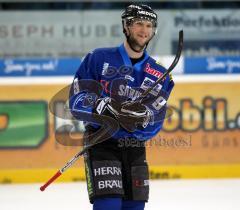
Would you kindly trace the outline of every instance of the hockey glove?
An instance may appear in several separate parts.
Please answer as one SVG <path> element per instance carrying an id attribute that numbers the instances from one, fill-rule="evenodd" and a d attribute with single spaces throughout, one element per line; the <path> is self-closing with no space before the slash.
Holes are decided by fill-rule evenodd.
<path id="1" fill-rule="evenodd" d="M 120 126 L 129 132 L 133 132 L 138 128 L 140 129 L 145 128 L 150 124 L 152 124 L 153 120 L 153 113 L 147 106 L 140 103 L 141 102 L 134 103 L 130 101 L 125 102 L 122 104 L 119 103 L 115 100 L 109 97 L 105 97 L 105 98 L 98 99 L 95 104 L 94 114 L 95 113 L 102 115 L 108 116 L 115 119 L 119 122 Z"/>
<path id="2" fill-rule="evenodd" d="M 104 97 L 106 98 L 102 98 L 98 99 L 95 103 L 95 106 L 93 112 L 99 115 L 102 115 L 109 116 L 109 117 L 117 119 L 118 113 L 118 111 L 113 108 L 111 104 L 112 104 L 113 99 L 112 99 L 109 97 Z"/>
<path id="3" fill-rule="evenodd" d="M 137 129 L 135 128 L 143 129 L 141 128 L 146 128 L 149 124 L 153 124 L 154 120 L 154 116 L 153 111 L 152 111 L 145 105 L 138 102 L 127 101 L 122 104 L 120 114 L 119 121 L 120 119 L 120 125 L 124 128 L 130 132 L 133 132 Z"/>

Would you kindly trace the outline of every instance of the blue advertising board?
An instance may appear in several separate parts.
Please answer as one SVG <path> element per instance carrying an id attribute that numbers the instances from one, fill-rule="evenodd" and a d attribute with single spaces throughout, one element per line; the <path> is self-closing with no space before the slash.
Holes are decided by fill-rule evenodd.
<path id="1" fill-rule="evenodd" d="M 221 56 L 217 57 L 185 57 L 184 62 L 184 73 L 187 74 L 227 74 L 240 73 L 240 56 Z"/>
<path id="2" fill-rule="evenodd" d="M 22 77 L 43 76 L 64 76 L 69 75 L 73 76 L 77 70 L 81 62 L 82 61 L 78 58 L 50 58 L 46 59 L 0 59 L 0 77 L 16 77 L 20 76 Z"/>

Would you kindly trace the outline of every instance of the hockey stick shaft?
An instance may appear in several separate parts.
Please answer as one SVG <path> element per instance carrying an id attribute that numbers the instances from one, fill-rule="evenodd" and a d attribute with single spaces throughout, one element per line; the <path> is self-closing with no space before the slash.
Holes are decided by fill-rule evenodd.
<path id="1" fill-rule="evenodd" d="M 161 82 L 165 79 L 176 66 L 181 56 L 181 54 L 183 47 L 183 30 L 182 30 L 178 32 L 180 33 L 179 34 L 178 47 L 176 55 L 171 65 L 170 66 L 164 73 L 161 77 L 157 79 L 155 83 L 141 94 L 140 97 L 135 100 L 135 102 L 138 102 L 144 100 L 149 93 Z"/>
<path id="2" fill-rule="evenodd" d="M 70 161 L 65 164 L 65 166 L 58 171 L 57 172 L 57 173 L 48 180 L 44 185 L 40 187 L 40 190 L 43 191 L 53 182 L 59 177 L 70 167 L 79 159 L 79 157 L 83 155 L 86 150 L 87 149 L 83 149 L 83 150 L 77 153 Z"/>

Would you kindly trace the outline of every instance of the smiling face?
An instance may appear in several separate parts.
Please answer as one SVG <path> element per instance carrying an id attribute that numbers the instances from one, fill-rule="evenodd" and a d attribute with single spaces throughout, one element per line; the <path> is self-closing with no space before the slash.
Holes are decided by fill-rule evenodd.
<path id="1" fill-rule="evenodd" d="M 137 20 L 133 20 L 131 24 L 126 28 L 127 35 L 129 36 L 129 41 L 132 47 L 138 52 L 139 52 L 143 51 L 146 45 L 150 40 L 154 34 L 154 30 L 152 22 L 147 20 L 141 19 L 135 19 Z"/>

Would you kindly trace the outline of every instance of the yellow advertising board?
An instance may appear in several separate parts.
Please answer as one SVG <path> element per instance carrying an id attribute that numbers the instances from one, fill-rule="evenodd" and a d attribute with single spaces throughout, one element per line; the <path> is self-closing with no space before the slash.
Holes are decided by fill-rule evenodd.
<path id="1" fill-rule="evenodd" d="M 173 116 L 164 122 L 164 129 L 150 141 L 146 144 L 151 178 L 193 178 L 216 177 L 240 177 L 240 102 L 238 90 L 240 89 L 240 84 L 237 82 L 225 83 L 177 83 L 174 89 L 169 102 L 173 110 Z M 25 182 L 44 182 L 49 178 L 79 151 L 82 147 L 64 146 L 58 143 L 55 139 L 55 131 L 63 122 L 58 119 L 49 112 L 48 108 L 48 104 L 52 97 L 66 85 L 0 85 L 0 182 L 4 183 Z M 81 158 L 72 168 L 63 175 L 59 181 L 84 180 L 83 162 Z M 77 127 L 76 127 L 77 132 L 82 130 Z"/>

